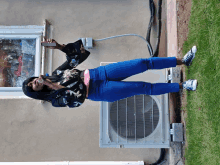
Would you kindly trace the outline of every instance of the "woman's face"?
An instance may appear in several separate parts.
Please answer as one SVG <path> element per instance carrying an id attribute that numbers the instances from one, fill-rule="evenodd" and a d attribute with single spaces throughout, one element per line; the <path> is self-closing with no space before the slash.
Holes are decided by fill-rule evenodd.
<path id="1" fill-rule="evenodd" d="M 38 81 L 38 78 L 35 78 L 35 79 L 28 83 L 28 85 L 30 88 L 31 86 L 34 91 L 38 91 L 42 90 L 44 85 L 42 83 L 38 83 L 37 79 Z"/>

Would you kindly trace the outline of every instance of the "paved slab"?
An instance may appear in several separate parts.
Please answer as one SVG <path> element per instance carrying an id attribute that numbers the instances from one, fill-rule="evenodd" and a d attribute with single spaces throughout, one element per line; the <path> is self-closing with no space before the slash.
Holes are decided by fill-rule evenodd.
<path id="1" fill-rule="evenodd" d="M 177 15 L 176 4 L 176 0 L 167 0 L 167 57 L 177 57 L 177 52 L 178 48 L 177 41 Z M 171 142 L 171 146 L 169 150 L 169 153 L 167 153 L 169 157 L 169 162 L 167 162 L 168 164 L 173 165 L 181 165 L 183 164 L 182 157 L 182 143 L 180 142 Z M 170 123 L 174 123 L 178 122 L 176 120 L 175 108 L 177 107 L 177 103 L 176 94 L 171 94 L 170 92 L 169 96 L 170 118 Z M 180 90 L 180 95 L 182 91 L 183 90 Z"/>

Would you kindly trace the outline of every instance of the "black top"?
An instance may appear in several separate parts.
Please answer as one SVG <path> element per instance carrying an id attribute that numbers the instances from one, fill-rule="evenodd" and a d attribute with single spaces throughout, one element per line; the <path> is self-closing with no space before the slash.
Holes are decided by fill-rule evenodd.
<path id="1" fill-rule="evenodd" d="M 67 88 L 63 88 L 56 91 L 51 95 L 49 99 L 54 107 L 65 107 L 67 106 L 72 108 L 77 107 L 78 107 L 85 101 L 86 97 L 86 86 L 80 77 L 80 74 L 84 71 L 77 70 L 79 69 L 74 69 L 77 65 L 81 64 L 83 61 L 87 59 L 90 54 L 90 52 L 86 50 L 84 52 L 80 50 L 81 46 L 83 46 L 83 44 L 81 40 L 75 41 L 77 42 L 67 44 L 61 51 L 62 51 L 67 54 L 66 55 L 67 61 L 53 72 L 52 75 L 56 75 L 60 77 L 61 78 L 60 83 L 60 85 L 64 86 Z"/>

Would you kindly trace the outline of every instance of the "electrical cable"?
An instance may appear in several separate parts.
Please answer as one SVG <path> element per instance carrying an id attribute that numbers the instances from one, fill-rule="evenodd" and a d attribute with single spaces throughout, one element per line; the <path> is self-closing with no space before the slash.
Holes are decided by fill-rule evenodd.
<path id="1" fill-rule="evenodd" d="M 151 46 L 148 41 L 143 38 L 142 36 L 135 34 L 125 34 L 121 35 L 113 36 L 101 39 L 97 39 L 93 41 L 101 41 L 114 38 L 118 37 L 129 36 L 137 36 L 141 38 L 148 44 L 148 48 L 151 55 L 153 55 L 153 51 Z"/>

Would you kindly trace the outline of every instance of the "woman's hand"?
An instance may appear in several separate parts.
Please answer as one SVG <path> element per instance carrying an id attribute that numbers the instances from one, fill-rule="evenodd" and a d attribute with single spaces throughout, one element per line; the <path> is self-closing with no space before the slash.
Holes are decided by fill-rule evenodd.
<path id="1" fill-rule="evenodd" d="M 37 78 L 38 83 L 44 84 L 45 80 L 44 82 L 43 75 L 40 75 L 38 79 Z"/>
<path id="2" fill-rule="evenodd" d="M 38 83 L 41 83 L 45 85 L 49 85 L 47 84 L 52 83 L 49 79 L 44 79 L 44 77 L 43 79 L 44 75 L 40 75 L 38 79 L 40 82 Z"/>
<path id="3" fill-rule="evenodd" d="M 81 53 L 85 53 L 85 49 L 83 45 L 81 45 L 81 49 L 80 47 Z"/>
<path id="4" fill-rule="evenodd" d="M 62 88 L 66 88 L 63 86 L 59 84 L 61 83 L 53 83 L 50 81 L 49 81 L 46 79 L 43 84 L 47 86 L 51 89 L 58 90 Z"/>
<path id="5" fill-rule="evenodd" d="M 49 82 L 48 87 L 52 89 L 57 90 L 64 88 L 66 87 L 61 85 L 60 85 L 56 83 L 50 83 Z"/>
<path id="6" fill-rule="evenodd" d="M 44 42 L 42 41 L 41 43 L 56 43 L 56 46 L 44 46 L 47 48 L 54 49 L 58 49 L 62 46 L 61 45 L 57 43 L 54 39 L 46 39 L 46 37 L 44 37 L 45 41 Z"/>

